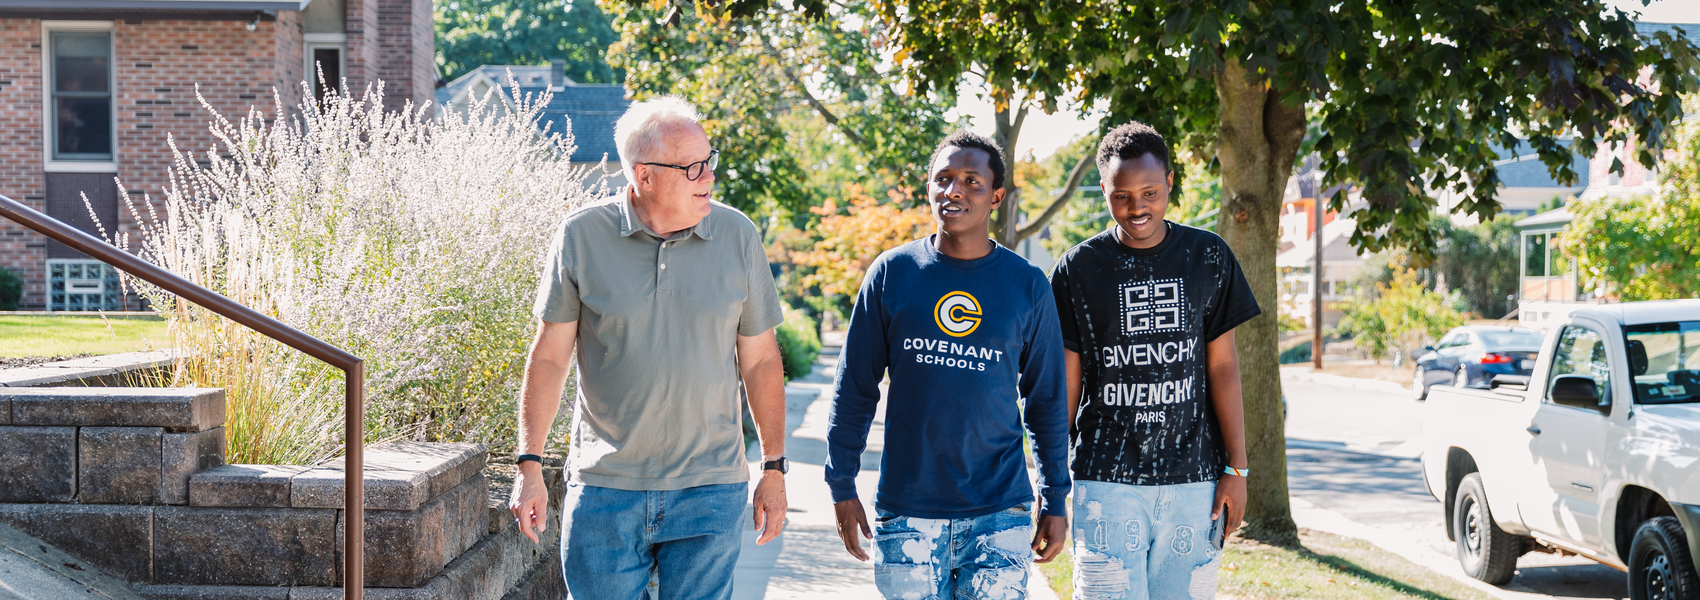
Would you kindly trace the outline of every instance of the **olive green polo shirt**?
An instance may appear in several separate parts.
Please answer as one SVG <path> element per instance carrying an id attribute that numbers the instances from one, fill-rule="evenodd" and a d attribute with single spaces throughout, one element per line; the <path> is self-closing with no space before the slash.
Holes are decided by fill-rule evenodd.
<path id="1" fill-rule="evenodd" d="M 569 214 L 547 254 L 533 314 L 556 324 L 577 321 L 577 395 L 570 465 L 573 479 L 587 485 L 637 491 L 680 489 L 704 485 L 748 482 L 741 425 L 740 377 L 735 353 L 737 336 L 756 336 L 783 322 L 782 308 L 757 228 L 744 213 L 718 202 L 696 226 L 663 239 L 640 222 L 624 189 L 616 196 Z"/>

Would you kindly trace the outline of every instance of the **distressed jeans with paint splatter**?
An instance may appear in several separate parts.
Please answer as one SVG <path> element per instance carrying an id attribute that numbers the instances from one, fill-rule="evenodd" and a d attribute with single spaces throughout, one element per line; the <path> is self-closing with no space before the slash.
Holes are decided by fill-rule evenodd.
<path id="1" fill-rule="evenodd" d="M 740 553 L 742 534 L 740 526 L 748 492 L 748 483 L 709 485 L 669 491 L 629 491 L 570 483 L 562 507 L 561 562 L 570 597 L 574 600 L 727 600 L 731 597 L 733 572 Z"/>
<path id="2" fill-rule="evenodd" d="M 1076 480 L 1073 487 L 1074 569 L 1074 600 L 1133 600 L 1210 599 L 1215 595 L 1220 554 L 1211 541 L 1211 507 L 1215 493 L 1215 482 L 1157 486 L 1143 486 Z"/>
<path id="3" fill-rule="evenodd" d="M 1033 535 L 1031 504 L 1023 504 L 996 513 L 964 519 L 930 519 L 907 517 L 883 510 L 876 510 L 878 519 L 873 538 L 876 586 L 886 599 L 893 600 L 1023 600 L 1026 596 L 1026 580 L 1032 556 L 1030 543 Z"/>

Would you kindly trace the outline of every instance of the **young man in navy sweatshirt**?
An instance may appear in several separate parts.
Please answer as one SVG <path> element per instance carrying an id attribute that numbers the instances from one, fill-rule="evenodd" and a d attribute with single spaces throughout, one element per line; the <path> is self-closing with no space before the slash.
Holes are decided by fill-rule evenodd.
<path id="1" fill-rule="evenodd" d="M 850 555 L 867 561 L 859 536 L 873 538 L 876 584 L 886 599 L 969 598 L 996 600 L 1025 598 L 1027 573 L 1035 551 L 1044 563 L 1060 552 L 1067 535 L 1066 499 L 1071 483 L 1066 463 L 1068 429 L 1062 341 L 1053 297 L 1044 272 L 988 237 L 991 214 L 1004 199 L 1006 168 L 1000 147 L 984 137 L 962 130 L 942 140 L 929 163 L 928 195 L 936 226 L 935 234 L 885 252 L 869 267 L 855 304 L 841 360 L 829 433 L 826 479 L 832 491 L 839 532 Z M 881 396 L 880 382 L 890 373 L 874 532 L 854 486 L 872 419 Z M 1023 427 L 1031 434 L 1034 457 L 1043 480 L 1037 532 L 1033 523 L 1034 493 L 1024 464 Z"/>
<path id="2" fill-rule="evenodd" d="M 1245 509 L 1248 470 L 1234 329 L 1261 312 L 1230 247 L 1214 233 L 1164 220 L 1173 180 L 1166 143 L 1153 128 L 1136 122 L 1117 127 L 1104 137 L 1096 157 L 1113 226 L 1065 253 L 1051 275 L 1066 349 L 1070 414 L 1076 426 L 1074 458 L 1075 599 L 1131 600 L 1214 597 L 1222 539 L 1236 527 Z"/>

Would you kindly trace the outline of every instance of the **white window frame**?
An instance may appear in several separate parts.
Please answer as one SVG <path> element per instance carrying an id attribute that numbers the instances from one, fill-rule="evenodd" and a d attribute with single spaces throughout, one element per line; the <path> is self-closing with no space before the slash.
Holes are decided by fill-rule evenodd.
<path id="1" fill-rule="evenodd" d="M 318 78 L 317 71 L 314 66 L 313 54 L 315 49 L 334 49 L 338 50 L 339 63 L 338 70 L 342 78 L 347 78 L 347 54 L 346 33 L 305 33 L 303 37 L 303 80 L 308 84 L 309 92 L 316 97 L 318 93 Z"/>
<path id="2" fill-rule="evenodd" d="M 118 140 L 119 124 L 118 120 L 119 96 L 116 84 L 116 73 L 118 66 L 116 59 L 117 42 L 114 32 L 114 21 L 84 21 L 42 20 L 40 42 L 41 47 L 43 159 L 44 171 L 66 173 L 116 173 L 119 150 Z M 112 56 L 109 73 L 109 88 L 112 94 L 111 110 L 112 128 L 112 159 L 107 161 L 91 160 L 55 160 L 53 154 L 56 137 L 52 91 L 54 75 L 53 69 L 51 35 L 55 32 L 106 32 L 113 37 L 111 46 Z"/>

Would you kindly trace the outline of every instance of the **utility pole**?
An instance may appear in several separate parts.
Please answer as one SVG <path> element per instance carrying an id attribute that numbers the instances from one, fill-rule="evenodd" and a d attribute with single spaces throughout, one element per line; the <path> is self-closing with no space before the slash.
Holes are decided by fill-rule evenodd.
<path id="1" fill-rule="evenodd" d="M 1313 330 L 1312 349 L 1313 368 L 1319 370 L 1323 368 L 1323 295 L 1322 291 L 1323 275 L 1323 241 L 1322 237 L 1323 221 L 1322 192 L 1320 188 L 1321 180 L 1313 164 L 1308 175 L 1313 179 L 1313 239 L 1314 245 L 1312 319 Z"/>

